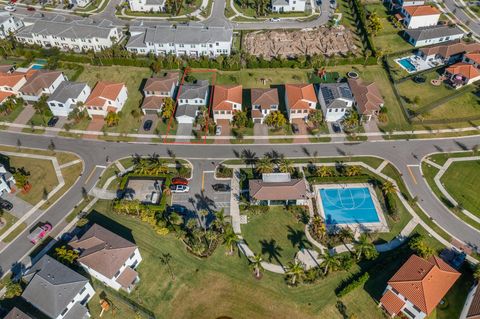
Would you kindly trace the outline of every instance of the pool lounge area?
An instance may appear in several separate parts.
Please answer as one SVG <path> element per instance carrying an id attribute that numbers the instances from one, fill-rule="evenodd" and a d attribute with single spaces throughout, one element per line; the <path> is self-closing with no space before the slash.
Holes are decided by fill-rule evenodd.
<path id="1" fill-rule="evenodd" d="M 395 59 L 395 61 L 398 65 L 409 73 L 414 73 L 434 68 L 438 66 L 444 64 L 440 60 L 428 59 L 430 60 L 425 60 L 419 56 L 415 55 Z"/>
<path id="2" fill-rule="evenodd" d="M 315 185 L 314 187 L 317 200 L 317 207 L 321 217 L 325 220 L 328 231 L 336 231 L 340 227 L 349 227 L 355 232 L 365 232 L 369 231 L 388 232 L 389 229 L 373 187 L 367 183 L 359 183 L 357 184 L 333 184 Z"/>

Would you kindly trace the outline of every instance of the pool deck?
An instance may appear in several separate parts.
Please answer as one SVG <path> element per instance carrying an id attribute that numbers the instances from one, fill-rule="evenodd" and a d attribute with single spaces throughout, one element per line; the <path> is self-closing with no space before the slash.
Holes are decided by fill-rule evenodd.
<path id="1" fill-rule="evenodd" d="M 416 55 L 409 55 L 411 56 L 406 56 L 395 59 L 395 61 L 401 68 L 405 70 L 410 74 L 423 71 L 434 68 L 438 66 L 443 65 L 443 62 L 440 60 L 425 60 Z M 399 62 L 404 59 L 409 59 L 411 64 L 416 68 L 414 71 L 409 70 Z"/>
<path id="2" fill-rule="evenodd" d="M 313 185 L 314 193 L 315 193 L 317 209 L 321 217 L 326 221 L 326 214 L 323 208 L 322 197 L 321 199 L 320 190 L 323 189 L 354 188 L 366 188 L 368 189 L 378 217 L 379 221 L 370 223 L 361 223 L 357 222 L 340 224 L 326 224 L 328 233 L 337 231 L 339 227 L 349 227 L 355 234 L 367 232 L 378 232 L 385 233 L 390 231 L 382 209 L 372 185 L 367 183 L 348 183 L 346 184 L 323 184 Z"/>

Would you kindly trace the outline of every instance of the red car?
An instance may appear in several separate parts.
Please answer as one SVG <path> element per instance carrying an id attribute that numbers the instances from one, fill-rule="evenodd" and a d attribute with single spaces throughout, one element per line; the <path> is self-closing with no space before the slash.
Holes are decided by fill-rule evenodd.
<path id="1" fill-rule="evenodd" d="M 34 229 L 27 237 L 30 241 L 31 242 L 34 244 L 38 243 L 41 240 L 51 231 L 52 227 L 52 225 L 48 223 L 46 223 Z"/>
<path id="2" fill-rule="evenodd" d="M 35 11 L 37 10 L 33 7 L 29 7 L 31 6 L 27 7 L 27 11 Z"/>
<path id="3" fill-rule="evenodd" d="M 183 185 L 187 186 L 188 184 L 188 180 L 184 178 L 178 177 L 176 177 L 172 179 L 171 184 L 174 185 Z"/>

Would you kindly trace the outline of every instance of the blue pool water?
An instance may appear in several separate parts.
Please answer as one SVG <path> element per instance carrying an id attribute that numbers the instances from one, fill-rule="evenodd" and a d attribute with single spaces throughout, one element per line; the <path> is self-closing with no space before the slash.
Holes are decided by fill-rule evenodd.
<path id="1" fill-rule="evenodd" d="M 44 65 L 37 64 L 33 64 L 31 67 L 31 69 L 36 70 L 43 69 L 44 67 Z"/>
<path id="2" fill-rule="evenodd" d="M 366 187 L 362 187 L 358 188 L 338 188 L 320 189 L 320 194 L 327 225 L 361 223 L 374 223 L 380 221 L 368 188 Z"/>
<path id="3" fill-rule="evenodd" d="M 402 65 L 404 68 L 410 72 L 414 72 L 417 71 L 416 66 L 411 63 L 410 58 L 404 58 L 399 60 L 398 59 L 398 63 Z"/>

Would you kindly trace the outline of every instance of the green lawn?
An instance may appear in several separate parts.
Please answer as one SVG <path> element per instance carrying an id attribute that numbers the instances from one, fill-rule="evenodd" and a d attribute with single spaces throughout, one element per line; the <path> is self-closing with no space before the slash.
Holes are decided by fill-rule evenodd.
<path id="1" fill-rule="evenodd" d="M 480 97 L 476 94 L 472 92 L 465 92 L 465 93 L 449 101 L 422 115 L 425 120 L 437 120 L 450 119 L 448 120 L 461 119 L 471 117 L 480 117 Z"/>
<path id="2" fill-rule="evenodd" d="M 98 183 L 97 181 L 96 187 L 101 188 L 103 187 L 109 178 L 116 175 L 119 171 L 119 170 L 115 164 L 112 164 L 104 171 L 100 177 Z"/>
<path id="3" fill-rule="evenodd" d="M 22 111 L 23 111 L 24 107 L 22 106 L 15 108 L 10 114 L 6 115 L 1 115 L 0 117 L 0 121 L 11 122 L 13 122 Z"/>
<path id="4" fill-rule="evenodd" d="M 282 69 L 244 69 L 237 71 L 218 71 L 217 73 L 216 84 L 242 84 L 244 88 L 261 88 L 284 84 L 287 83 L 308 83 L 308 76 L 311 70 L 292 69 L 284 68 Z"/>
<path id="5" fill-rule="evenodd" d="M 335 307 L 337 300 L 333 290 L 350 274 L 346 272 L 333 273 L 316 284 L 290 288 L 285 284 L 283 276 L 265 272 L 261 281 L 254 278 L 245 258 L 237 255 L 229 256 L 225 254 L 226 248 L 221 245 L 209 259 L 199 259 L 186 252 L 185 246 L 173 235 L 159 236 L 147 225 L 135 219 L 121 216 L 108 212 L 108 203 L 100 200 L 94 208 L 103 214 L 93 213 L 88 217 L 124 236 L 128 236 L 128 228 L 141 252 L 143 260 L 138 269 L 141 280 L 137 289 L 127 297 L 155 313 L 157 318 L 218 318 L 225 315 L 234 318 L 326 318 L 339 319 L 343 317 Z M 341 299 L 350 314 L 354 314 L 359 318 L 380 319 L 384 317 L 371 296 L 373 288 L 376 297 L 385 288 L 387 276 L 393 274 L 399 263 L 399 256 L 395 255 L 391 263 L 382 266 L 380 279 L 370 284 L 368 292 L 360 288 Z M 165 266 L 161 264 L 159 256 L 167 252 L 172 256 L 171 264 L 176 280 L 172 280 Z M 117 311 L 115 318 L 132 318 L 131 312 Z M 99 311 L 98 307 L 93 301 L 90 305 L 95 316 Z M 350 270 L 354 273 L 359 272 L 359 267 L 355 266 Z"/>
<path id="6" fill-rule="evenodd" d="M 276 264 L 280 264 L 286 266 L 288 263 L 293 261 L 296 254 L 300 249 L 300 247 L 311 248 L 311 244 L 307 240 L 304 232 L 305 224 L 299 222 L 292 212 L 287 211 L 281 206 L 277 207 L 271 206 L 268 212 L 257 216 L 249 217 L 248 223 L 242 226 L 242 235 L 247 243 L 254 253 L 261 254 L 266 261 Z"/>
<path id="7" fill-rule="evenodd" d="M 456 162 L 452 163 L 443 176 L 441 181 L 450 195 L 467 210 L 480 217 L 480 198 L 478 190 L 478 186 L 480 182 L 480 161 L 466 161 L 464 162 Z"/>
<path id="8" fill-rule="evenodd" d="M 4 212 L 2 216 L 0 218 L 2 218 L 4 220 L 5 224 L 1 229 L 0 227 L 0 235 L 2 234 L 15 223 L 18 219 L 18 218 L 7 212 Z"/>
<path id="9" fill-rule="evenodd" d="M 81 174 L 83 167 L 83 163 L 79 163 L 60 169 L 65 182 L 65 184 L 59 191 L 49 198 L 47 202 L 40 207 L 42 209 L 46 209 L 51 205 L 66 192 L 67 192 Z"/>
<path id="10" fill-rule="evenodd" d="M 140 88 L 142 81 L 147 78 L 150 77 L 152 72 L 147 68 L 116 66 L 110 66 L 106 67 L 86 65 L 83 73 L 79 76 L 78 81 L 83 81 L 88 83 L 93 88 L 98 81 L 122 82 L 126 84 L 128 91 L 128 98 L 122 110 L 122 115 L 119 124 L 116 126 L 106 130 L 110 132 L 131 133 L 136 133 L 140 125 L 141 117 L 135 119 L 131 114 L 132 110 L 136 110 L 140 111 L 140 106 L 143 97 Z"/>

